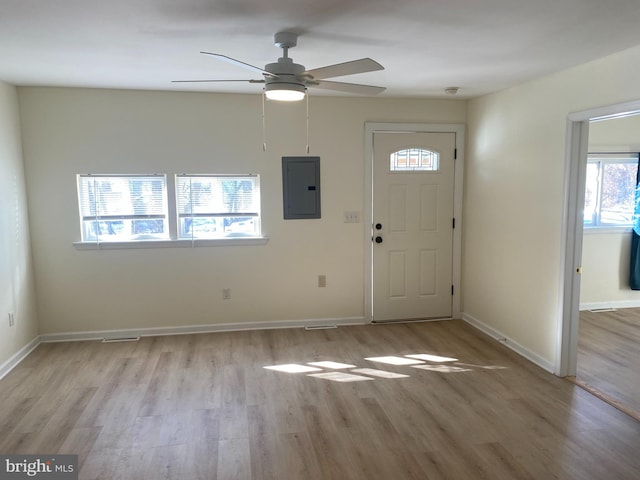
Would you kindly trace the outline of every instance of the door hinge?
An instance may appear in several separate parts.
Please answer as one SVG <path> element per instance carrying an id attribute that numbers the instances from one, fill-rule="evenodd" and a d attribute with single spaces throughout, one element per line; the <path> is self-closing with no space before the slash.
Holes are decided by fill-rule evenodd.
<path id="1" fill-rule="evenodd" d="M 454 285 L 451 285 L 451 294 L 453 297 L 454 293 Z"/>
<path id="2" fill-rule="evenodd" d="M 453 218 L 452 221 L 452 228 L 455 229 L 455 218 Z"/>
<path id="3" fill-rule="evenodd" d="M 457 148 L 454 148 L 454 160 L 457 159 Z"/>

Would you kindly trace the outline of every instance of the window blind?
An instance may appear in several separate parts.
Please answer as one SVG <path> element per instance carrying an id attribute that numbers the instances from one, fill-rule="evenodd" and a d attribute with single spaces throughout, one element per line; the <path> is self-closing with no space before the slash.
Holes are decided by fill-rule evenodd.
<path id="1" fill-rule="evenodd" d="M 258 236 L 260 231 L 260 200 L 259 177 L 255 175 L 183 175 L 176 175 L 176 198 L 178 221 L 179 238 L 214 238 L 236 236 Z"/>
<path id="2" fill-rule="evenodd" d="M 166 181 L 166 175 L 78 175 L 78 192 L 83 241 L 129 241 L 134 240 L 169 239 Z"/>

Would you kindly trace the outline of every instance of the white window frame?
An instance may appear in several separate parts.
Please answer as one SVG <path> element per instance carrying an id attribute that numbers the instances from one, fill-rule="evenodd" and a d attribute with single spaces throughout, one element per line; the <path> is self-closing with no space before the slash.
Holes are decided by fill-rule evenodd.
<path id="1" fill-rule="evenodd" d="M 255 238 L 261 236 L 260 189 L 260 177 L 254 174 L 244 175 L 228 175 L 208 174 L 202 175 L 180 174 L 175 176 L 176 197 L 177 238 L 181 240 L 225 239 L 234 238 Z M 248 182 L 252 185 L 251 194 L 245 197 L 241 195 L 236 197 L 235 192 L 232 196 L 241 201 L 242 205 L 238 205 L 234 208 L 229 206 L 229 197 L 225 200 L 224 181 L 238 181 L 242 183 Z M 228 227 L 222 226 L 235 218 L 250 218 L 253 229 L 253 234 L 248 235 L 242 232 L 235 233 L 223 231 Z M 209 195 L 203 195 L 206 203 L 193 203 L 191 182 L 205 183 L 212 181 L 212 190 L 217 194 Z M 198 219 L 203 219 L 208 226 L 216 225 L 215 230 L 208 234 L 204 232 L 198 234 L 194 233 L 193 223 Z M 180 185 L 183 180 L 185 188 L 189 184 L 189 202 L 183 199 Z M 192 220 L 191 234 L 183 233 L 183 221 Z M 216 183 L 220 190 L 215 190 Z"/>
<path id="2" fill-rule="evenodd" d="M 268 243 L 268 238 L 264 234 L 262 228 L 262 215 L 258 209 L 258 235 L 249 237 L 198 238 L 179 238 L 178 231 L 178 219 L 176 189 L 176 174 L 81 174 L 77 176 L 79 186 L 79 178 L 88 176 L 103 177 L 118 177 L 125 178 L 129 177 L 160 176 L 165 178 L 167 209 L 167 220 L 169 227 L 169 238 L 160 240 L 143 238 L 138 240 L 118 241 L 79 241 L 73 242 L 74 247 L 79 250 L 114 249 L 124 249 L 178 247 L 224 246 L 249 245 L 263 245 Z M 82 239 L 82 217 L 80 199 L 78 195 L 78 210 L 80 217 L 78 233 Z M 239 177 L 248 176 L 243 174 L 235 175 L 222 175 L 210 174 L 208 175 L 194 175 L 192 176 L 229 177 Z M 259 183 L 259 175 L 253 175 L 257 177 Z M 260 194 L 258 193 L 259 199 L 261 204 Z"/>
<path id="3" fill-rule="evenodd" d="M 587 164 L 597 164 L 601 165 L 608 164 L 617 164 L 621 163 L 638 165 L 638 154 L 631 152 L 607 153 L 600 153 L 596 152 L 588 154 Z M 623 224 L 601 223 L 600 216 L 596 215 L 594 223 L 586 223 L 584 216 L 583 219 L 583 228 L 585 234 L 594 233 L 603 233 L 631 231 L 633 224 L 632 222 Z M 600 168 L 598 179 L 598 187 L 596 203 L 600 210 L 602 180 L 602 169 Z"/>
<path id="4" fill-rule="evenodd" d="M 103 243 L 117 241 L 137 241 L 166 240 L 170 238 L 167 199 L 167 183 L 165 175 L 152 174 L 144 175 L 101 175 L 90 174 L 77 176 L 81 237 L 83 242 Z M 162 232 L 133 233 L 134 224 L 139 221 L 160 221 L 162 225 Z M 122 225 L 122 232 L 103 235 L 103 230 L 112 230 L 114 222 Z M 136 181 L 140 182 L 139 187 L 154 185 L 152 191 L 132 190 L 132 186 Z M 120 240 L 113 240 L 109 237 L 120 238 Z"/>

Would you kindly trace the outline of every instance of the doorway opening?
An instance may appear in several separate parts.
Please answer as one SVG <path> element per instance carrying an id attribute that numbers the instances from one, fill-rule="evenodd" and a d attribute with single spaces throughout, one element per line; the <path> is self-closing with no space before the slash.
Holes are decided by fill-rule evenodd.
<path id="1" fill-rule="evenodd" d="M 561 267 L 561 296 L 562 300 L 558 333 L 558 352 L 556 368 L 557 375 L 575 380 L 579 370 L 578 360 L 579 356 L 579 345 L 582 345 L 581 355 L 584 360 L 584 339 L 580 343 L 581 299 L 584 233 L 583 212 L 585 205 L 585 188 L 587 180 L 587 161 L 589 153 L 590 124 L 595 121 L 613 120 L 640 114 L 640 102 L 636 101 L 569 114 L 567 125 L 567 141 L 566 145 L 564 223 L 563 239 L 564 260 Z M 593 387 L 590 391 L 623 411 L 629 412 L 605 392 Z M 588 389 L 590 386 L 578 378 L 575 382 Z"/>

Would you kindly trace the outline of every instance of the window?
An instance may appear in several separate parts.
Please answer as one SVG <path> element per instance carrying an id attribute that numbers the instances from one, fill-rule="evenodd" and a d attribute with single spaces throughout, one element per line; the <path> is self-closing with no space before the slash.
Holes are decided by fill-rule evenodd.
<path id="1" fill-rule="evenodd" d="M 260 199 L 259 180 L 256 175 L 239 176 L 211 175 L 177 175 L 176 180 L 176 191 L 178 222 L 178 238 L 183 239 L 204 238 L 255 237 L 260 235 Z"/>
<path id="2" fill-rule="evenodd" d="M 434 151 L 418 148 L 410 148 L 395 152 L 390 155 L 390 171 L 439 171 L 439 153 Z"/>
<path id="3" fill-rule="evenodd" d="M 82 242 L 107 242 L 169 239 L 166 179 L 165 175 L 78 175 L 78 188 Z"/>
<path id="4" fill-rule="evenodd" d="M 638 154 L 589 154 L 587 167 L 584 213 L 584 227 L 602 227 L 631 226 L 633 222 L 635 195 L 638 169 Z"/>
<path id="5" fill-rule="evenodd" d="M 75 243 L 80 249 L 90 248 L 97 243 L 103 248 L 124 248 L 149 245 L 166 246 L 249 244 L 264 244 L 268 240 L 261 235 L 259 175 L 177 175 L 168 177 L 164 174 L 148 175 L 77 175 L 81 236 L 81 242 Z"/>

